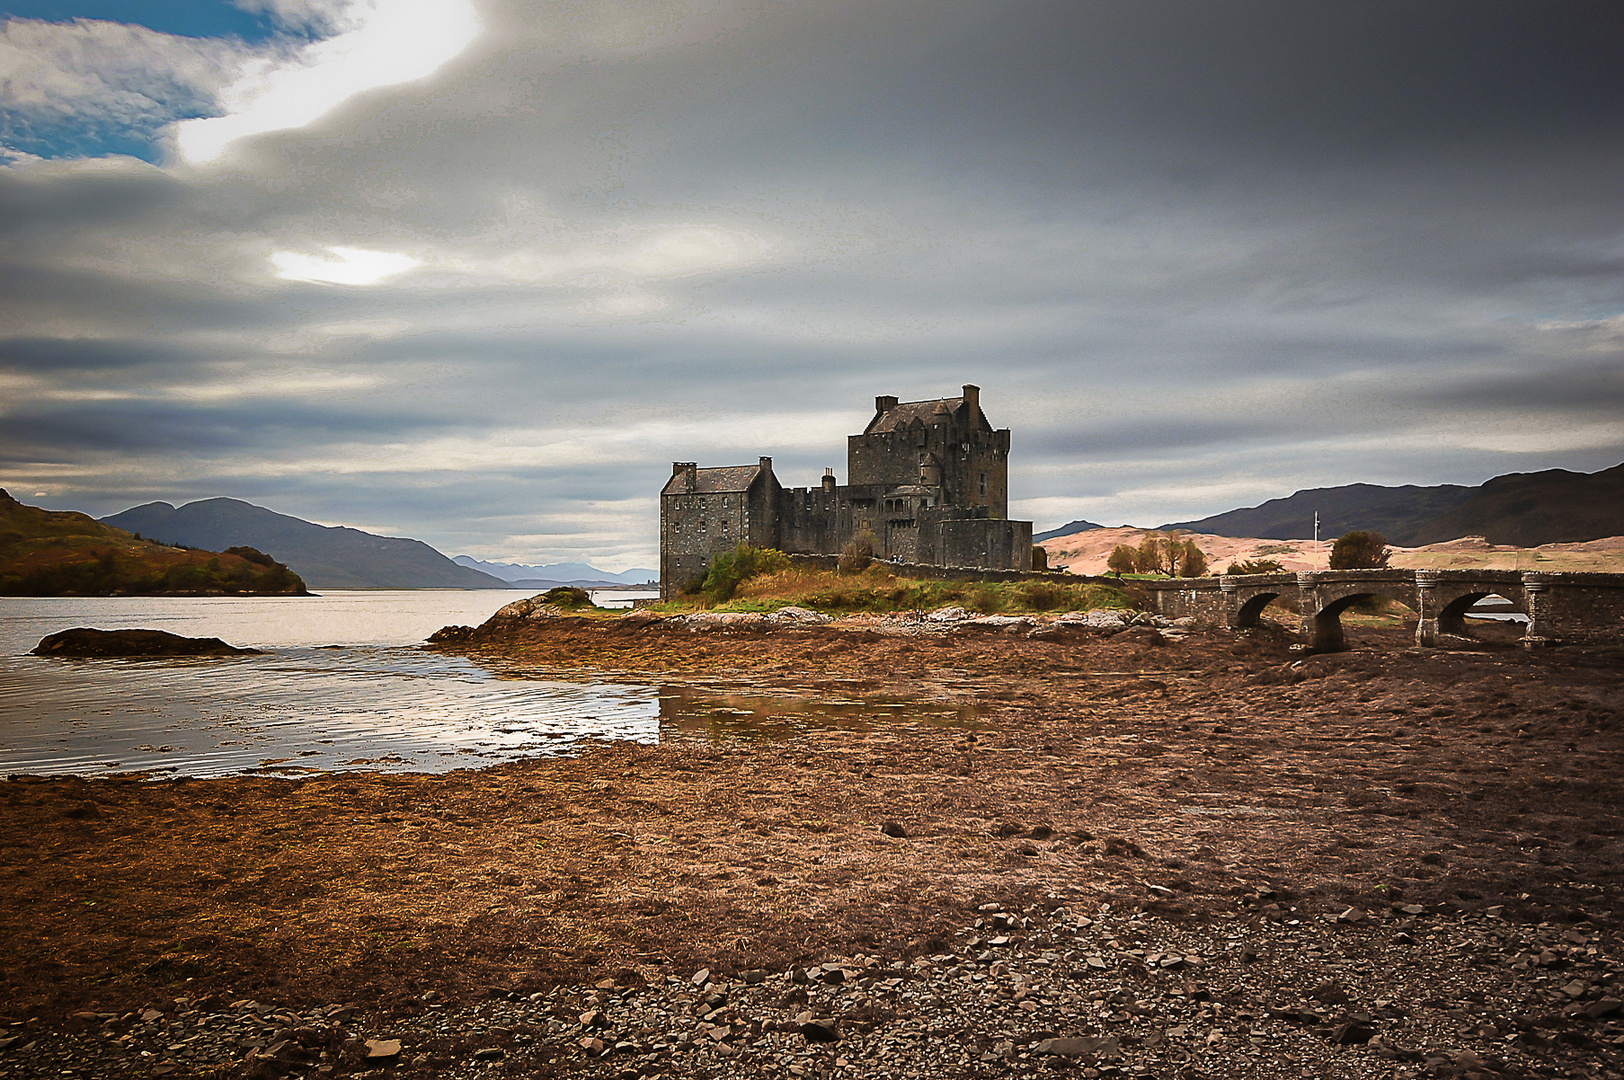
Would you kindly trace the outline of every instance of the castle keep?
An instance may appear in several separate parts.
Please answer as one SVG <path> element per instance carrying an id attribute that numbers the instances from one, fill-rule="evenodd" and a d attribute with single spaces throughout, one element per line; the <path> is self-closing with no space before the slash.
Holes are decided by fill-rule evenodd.
<path id="1" fill-rule="evenodd" d="M 693 462 L 676 462 L 661 495 L 661 594 L 668 599 L 705 573 L 713 557 L 742 543 L 803 554 L 837 554 L 848 541 L 867 535 L 880 558 L 944 566 L 1030 570 L 1032 555 L 1032 522 L 1007 520 L 1007 470 L 1010 430 L 994 430 L 980 409 L 978 387 L 965 384 L 961 397 L 905 403 L 892 396 L 877 396 L 874 417 L 861 434 L 848 436 L 847 485 L 837 485 L 833 470 L 827 468 L 819 487 L 783 488 L 775 478 L 769 456 L 752 465 L 700 468 Z"/>

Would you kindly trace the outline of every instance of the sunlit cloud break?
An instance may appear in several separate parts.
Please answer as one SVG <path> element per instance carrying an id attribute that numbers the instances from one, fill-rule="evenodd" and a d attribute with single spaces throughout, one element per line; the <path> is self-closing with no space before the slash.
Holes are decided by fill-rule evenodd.
<path id="1" fill-rule="evenodd" d="M 330 246 L 324 249 L 330 254 L 325 256 L 289 251 L 278 251 L 270 256 L 279 277 L 287 280 L 328 284 L 364 286 L 378 283 L 412 269 L 421 264 L 418 259 L 402 254 L 339 246 Z"/>
<path id="2" fill-rule="evenodd" d="M 267 58 L 249 67 L 244 75 L 219 93 L 225 115 L 182 121 L 174 127 L 175 144 L 183 160 L 200 165 L 218 160 L 233 141 L 265 132 L 305 127 L 361 92 L 426 78 L 464 50 L 478 35 L 483 27 L 471 0 L 357 0 L 340 17 L 341 32 L 307 47 L 291 60 Z"/>

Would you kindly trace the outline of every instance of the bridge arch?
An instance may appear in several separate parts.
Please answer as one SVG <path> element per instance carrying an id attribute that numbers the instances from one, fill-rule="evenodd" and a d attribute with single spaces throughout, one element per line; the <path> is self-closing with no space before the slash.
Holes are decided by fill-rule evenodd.
<path id="1" fill-rule="evenodd" d="M 1261 625 L 1262 614 L 1269 604 L 1282 595 L 1282 591 L 1261 591 L 1252 593 L 1244 600 L 1240 601 L 1235 613 L 1233 625 L 1238 628 L 1255 628 Z"/>

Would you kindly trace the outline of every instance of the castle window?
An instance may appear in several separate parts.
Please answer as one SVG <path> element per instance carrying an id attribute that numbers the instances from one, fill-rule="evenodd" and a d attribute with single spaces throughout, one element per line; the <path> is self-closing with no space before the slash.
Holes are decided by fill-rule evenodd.
<path id="1" fill-rule="evenodd" d="M 980 475 L 980 494 L 985 497 L 987 490 L 986 475 L 984 473 Z"/>

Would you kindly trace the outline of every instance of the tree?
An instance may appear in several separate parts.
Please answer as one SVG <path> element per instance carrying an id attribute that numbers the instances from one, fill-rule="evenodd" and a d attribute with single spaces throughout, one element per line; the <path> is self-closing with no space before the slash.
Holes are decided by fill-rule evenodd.
<path id="1" fill-rule="evenodd" d="M 1136 552 L 1135 562 L 1137 571 L 1141 573 L 1164 573 L 1166 545 L 1169 538 L 1160 533 L 1152 532 L 1146 534 Z"/>
<path id="2" fill-rule="evenodd" d="M 1193 540 L 1187 540 L 1180 542 L 1172 541 L 1180 547 L 1178 562 L 1178 577 L 1200 577 L 1208 574 L 1209 564 L 1205 555 Z"/>
<path id="3" fill-rule="evenodd" d="M 1137 568 L 1137 552 L 1132 546 L 1123 544 L 1115 546 L 1108 557 L 1107 566 L 1108 571 L 1120 577 L 1123 573 L 1134 573 Z"/>
<path id="4" fill-rule="evenodd" d="M 1329 559 L 1329 567 L 1336 570 L 1351 569 L 1382 568 L 1387 566 L 1390 554 L 1385 539 L 1380 532 L 1356 530 L 1348 532 L 1335 541 Z"/>

